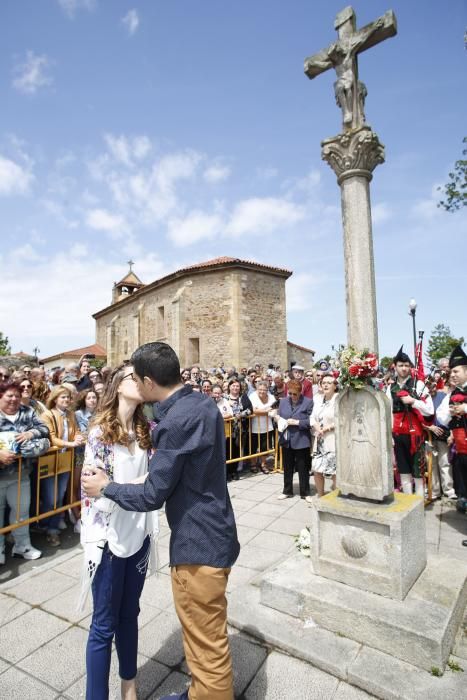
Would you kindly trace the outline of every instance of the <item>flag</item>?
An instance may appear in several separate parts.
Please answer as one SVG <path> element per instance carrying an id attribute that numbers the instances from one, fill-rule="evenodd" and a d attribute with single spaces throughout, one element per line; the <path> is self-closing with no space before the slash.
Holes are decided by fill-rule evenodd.
<path id="1" fill-rule="evenodd" d="M 423 382 L 425 381 L 425 373 L 423 361 L 423 348 L 422 346 L 423 342 L 421 338 L 416 347 L 415 360 L 415 378 Z"/>

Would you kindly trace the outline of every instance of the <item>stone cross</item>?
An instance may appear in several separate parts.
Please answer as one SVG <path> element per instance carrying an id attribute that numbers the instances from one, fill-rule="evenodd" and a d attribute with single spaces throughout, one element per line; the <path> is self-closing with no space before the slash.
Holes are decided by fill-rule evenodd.
<path id="1" fill-rule="evenodd" d="M 331 68 L 335 68 L 337 79 L 334 84 L 336 103 L 342 109 L 344 129 L 359 128 L 365 123 L 364 104 L 367 93 L 366 86 L 358 79 L 358 54 L 368 49 L 386 39 L 395 35 L 397 31 L 396 20 L 393 11 L 388 11 L 381 17 L 357 31 L 356 26 L 356 17 L 353 8 L 349 6 L 336 15 L 334 26 L 338 33 L 339 40 L 323 50 L 305 60 L 305 73 L 311 79 Z"/>
<path id="2" fill-rule="evenodd" d="M 348 344 L 360 350 L 367 349 L 378 353 L 377 315 L 369 183 L 372 178 L 372 172 L 377 165 L 384 162 L 384 149 L 377 136 L 365 122 L 363 105 L 366 89 L 358 79 L 357 54 L 395 34 L 397 30 L 396 20 L 393 12 L 389 11 L 377 20 L 357 31 L 354 9 L 347 7 L 338 14 L 335 21 L 335 27 L 339 33 L 339 40 L 325 49 L 305 60 L 305 73 L 311 79 L 333 66 L 337 74 L 335 89 L 336 99 L 343 112 L 344 132 L 322 142 L 322 158 L 327 161 L 336 174 L 341 190 L 341 198 L 344 239 Z"/>

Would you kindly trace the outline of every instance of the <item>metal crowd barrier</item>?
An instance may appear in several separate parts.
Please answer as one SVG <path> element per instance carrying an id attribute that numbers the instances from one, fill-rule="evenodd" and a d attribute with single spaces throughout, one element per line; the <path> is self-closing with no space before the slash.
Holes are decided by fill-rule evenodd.
<path id="1" fill-rule="evenodd" d="M 48 452 L 34 459 L 35 464 L 33 468 L 31 481 L 32 493 L 36 504 L 32 503 L 33 498 L 31 497 L 31 506 L 35 506 L 33 515 L 26 519 L 0 527 L 0 534 L 5 534 L 19 527 L 36 523 L 55 514 L 63 512 L 72 507 L 79 507 L 81 500 L 74 498 L 73 487 L 75 460 L 75 448 L 61 448 L 51 447 Z M 55 480 L 54 491 L 54 509 L 46 512 L 40 512 L 40 488 L 42 480 L 50 478 Z M 70 473 L 65 499 L 66 503 L 62 506 L 57 507 L 58 476 L 64 473 Z M 17 514 L 20 508 L 22 473 L 24 460 L 18 455 L 18 480 L 16 510 Z"/>
<path id="2" fill-rule="evenodd" d="M 0 534 L 5 534 L 19 527 L 36 523 L 55 514 L 66 511 L 70 508 L 80 506 L 80 498 L 76 498 L 73 489 L 75 462 L 75 448 L 58 448 L 53 447 L 43 455 L 35 458 L 37 464 L 33 468 L 31 481 L 32 491 L 31 505 L 35 513 L 26 519 L 0 527 Z M 226 442 L 226 464 L 232 464 L 260 459 L 273 456 L 274 466 L 271 473 L 283 473 L 282 458 L 282 450 L 278 445 L 278 431 L 273 422 L 273 431 L 268 431 L 268 415 L 251 415 L 238 418 L 228 418 L 224 419 Z M 40 489 L 43 479 L 55 479 L 54 498 L 54 509 L 46 512 L 40 512 Z M 58 476 L 64 473 L 70 473 L 64 505 L 57 507 L 57 498 Z M 19 454 L 18 459 L 18 481 L 16 511 L 19 512 L 23 464 L 23 460 Z M 261 450 L 261 435 L 265 435 L 265 449 Z"/>
<path id="3" fill-rule="evenodd" d="M 282 450 L 278 444 L 278 430 L 274 423 L 272 431 L 268 431 L 268 421 L 272 420 L 266 415 L 254 415 L 224 418 L 224 424 L 226 440 L 226 464 L 232 464 L 240 462 L 251 461 L 272 456 L 274 461 L 273 473 L 283 473 L 282 460 Z M 264 440 L 266 449 L 260 450 L 261 435 L 266 435 Z"/>

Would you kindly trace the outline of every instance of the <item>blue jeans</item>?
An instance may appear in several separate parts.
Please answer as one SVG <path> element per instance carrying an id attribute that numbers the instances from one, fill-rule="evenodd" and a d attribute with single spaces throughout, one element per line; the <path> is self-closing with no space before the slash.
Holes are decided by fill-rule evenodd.
<path id="1" fill-rule="evenodd" d="M 147 557 L 150 540 L 148 535 L 138 553 L 126 558 L 121 558 L 112 554 L 106 545 L 92 584 L 93 604 L 93 613 L 86 651 L 87 684 L 86 689 L 86 700 L 107 700 L 109 695 L 109 678 L 112 642 L 114 635 L 118 658 L 120 678 L 131 681 L 137 674 L 137 658 L 139 601 L 144 584 L 148 564 Z"/>
<path id="2" fill-rule="evenodd" d="M 4 522 L 6 506 L 8 505 L 10 509 L 10 515 L 9 519 L 11 524 L 29 518 L 30 496 L 30 483 L 28 473 L 21 481 L 21 489 L 19 505 L 19 510 L 17 513 L 18 481 L 17 474 L 11 478 L 6 478 L 0 479 L 0 527 L 4 526 Z M 12 531 L 15 544 L 20 547 L 26 547 L 30 546 L 29 526 L 25 525 Z M 3 533 L 0 537 L 0 552 L 4 552 L 5 542 L 5 536 Z"/>
<path id="3" fill-rule="evenodd" d="M 49 477 L 41 481 L 41 490 L 42 512 L 47 512 L 54 509 L 55 477 Z M 69 479 L 69 472 L 57 475 L 57 490 L 56 507 L 62 507 Z M 58 524 L 64 513 L 59 513 L 43 520 L 39 524 L 47 528 L 47 534 L 59 534 Z"/>

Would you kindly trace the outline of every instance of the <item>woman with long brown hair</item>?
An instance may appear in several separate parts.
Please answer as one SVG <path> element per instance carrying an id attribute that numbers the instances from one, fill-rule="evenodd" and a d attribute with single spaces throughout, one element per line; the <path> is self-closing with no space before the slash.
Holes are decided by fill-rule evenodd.
<path id="1" fill-rule="evenodd" d="M 157 512 L 143 513 L 126 511 L 105 497 L 90 498 L 82 494 L 81 540 L 84 550 L 84 566 L 81 605 L 84 604 L 88 591 L 92 588 L 93 612 L 86 653 L 87 679 L 86 699 L 98 700 L 108 698 L 112 641 L 114 636 L 119 663 L 119 670 L 122 681 L 122 699 L 136 700 L 136 687 L 139 599 L 143 588 L 150 557 L 154 552 L 158 526 Z M 124 364 L 116 368 L 109 376 L 88 436 L 82 474 L 87 473 L 87 465 L 102 468 L 113 481 L 120 483 L 141 483 L 147 476 L 149 455 L 151 448 L 150 427 L 142 411 L 142 398 L 133 376 L 132 365 Z M 155 558 L 151 562 L 151 570 L 155 569 Z"/>

